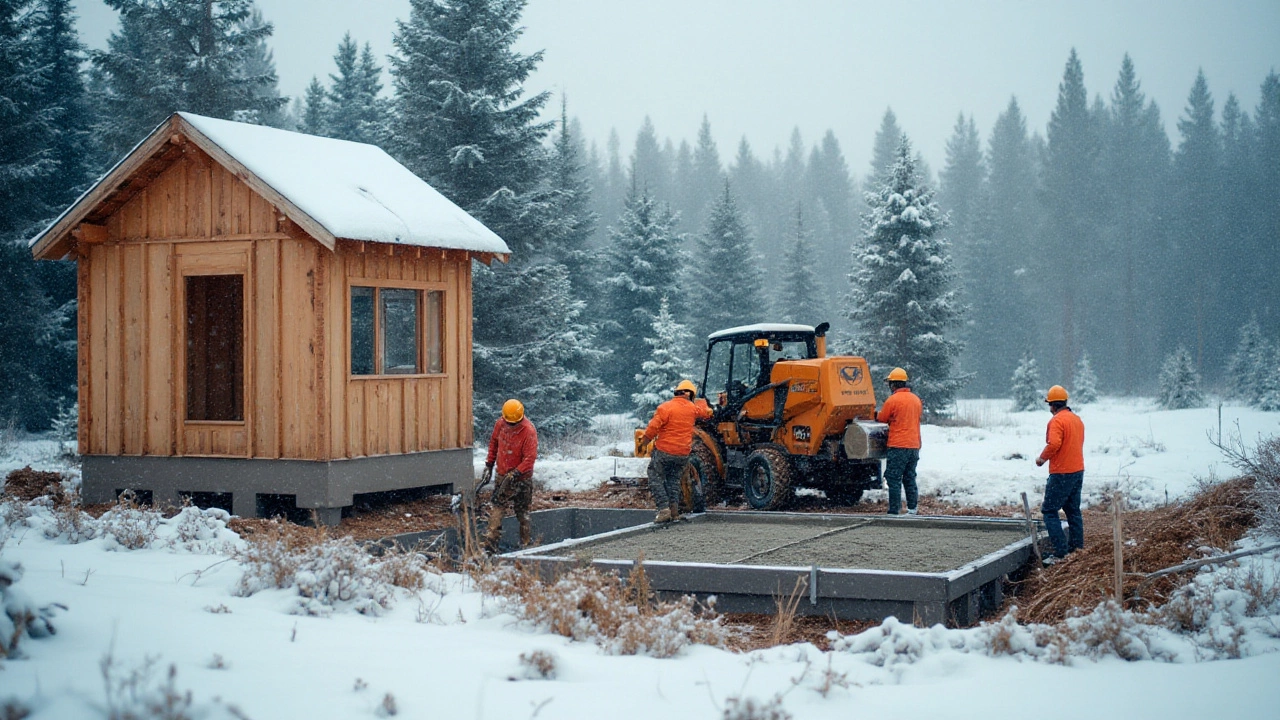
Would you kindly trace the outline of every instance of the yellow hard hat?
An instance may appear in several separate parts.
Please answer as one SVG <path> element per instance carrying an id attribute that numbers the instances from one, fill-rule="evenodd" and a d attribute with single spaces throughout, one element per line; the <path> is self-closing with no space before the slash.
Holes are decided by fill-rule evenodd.
<path id="1" fill-rule="evenodd" d="M 1053 385 L 1048 391 L 1046 397 L 1045 402 L 1049 403 L 1056 402 L 1066 402 L 1068 399 L 1068 393 L 1066 389 L 1059 385 Z"/>
<path id="2" fill-rule="evenodd" d="M 509 423 L 519 423 L 524 417 L 524 406 L 519 400 L 513 399 L 509 399 L 504 404 L 502 410 L 502 415 L 504 420 Z"/>
<path id="3" fill-rule="evenodd" d="M 688 392 L 693 396 L 697 396 L 697 389 L 695 384 L 691 380 L 685 379 L 680 381 L 675 389 L 675 393 Z"/>
<path id="4" fill-rule="evenodd" d="M 885 379 L 888 381 L 908 382 L 908 376 L 905 370 L 900 367 L 895 367 Z"/>

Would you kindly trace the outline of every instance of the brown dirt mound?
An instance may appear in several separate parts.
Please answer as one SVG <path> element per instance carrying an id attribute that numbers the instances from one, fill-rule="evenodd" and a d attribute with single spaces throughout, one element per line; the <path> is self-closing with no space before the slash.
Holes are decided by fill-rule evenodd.
<path id="1" fill-rule="evenodd" d="M 1204 488 L 1185 502 L 1150 510 L 1125 512 L 1123 522 L 1125 543 L 1124 556 L 1126 606 L 1136 609 L 1145 603 L 1162 604 L 1173 590 L 1185 582 L 1187 574 L 1159 578 L 1144 589 L 1142 602 L 1134 598 L 1134 592 L 1146 574 L 1210 554 L 1229 551 L 1254 523 L 1256 507 L 1247 495 L 1254 482 L 1246 477 Z M 1034 572 L 1017 587 L 1009 603 L 1019 607 L 1019 619 L 1024 622 L 1053 623 L 1063 620 L 1073 611 L 1087 611 L 1112 595 L 1114 584 L 1114 547 L 1110 512 L 1102 508 L 1085 512 L 1086 546 L 1063 561 L 1040 572 Z M 1206 553 L 1203 548 L 1212 548 L 1214 552 Z"/>
<path id="2" fill-rule="evenodd" d="M 11 471 L 7 476 L 3 487 L 4 495 L 26 502 L 45 495 L 60 495 L 61 489 L 62 474 L 55 472 L 33 470 L 29 465 L 23 468 Z"/>

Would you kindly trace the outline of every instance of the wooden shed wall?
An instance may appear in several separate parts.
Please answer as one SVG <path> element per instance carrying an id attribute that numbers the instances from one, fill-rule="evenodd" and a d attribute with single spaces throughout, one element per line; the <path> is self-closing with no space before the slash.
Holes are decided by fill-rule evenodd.
<path id="1" fill-rule="evenodd" d="M 341 243 L 337 254 L 300 232 L 238 178 L 199 152 L 190 152 L 147 183 L 144 189 L 106 219 L 107 242 L 79 247 L 79 340 L 80 452 L 87 454 L 281 458 L 317 460 L 462 447 L 471 444 L 470 367 L 470 261 L 465 253 L 410 249 L 389 256 L 384 246 Z M 362 379 L 349 378 L 349 278 L 407 282 L 446 292 L 446 371 L 443 375 Z M 185 420 L 184 275 L 240 273 L 245 277 L 244 370 L 244 422 L 191 422 Z"/>

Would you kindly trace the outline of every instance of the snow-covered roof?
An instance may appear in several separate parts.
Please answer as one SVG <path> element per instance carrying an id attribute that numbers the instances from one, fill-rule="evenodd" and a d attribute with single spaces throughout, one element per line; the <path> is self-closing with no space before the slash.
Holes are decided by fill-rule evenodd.
<path id="1" fill-rule="evenodd" d="M 510 254 L 510 249 L 499 236 L 404 167 L 380 147 L 180 112 L 166 120 L 44 231 L 29 242 L 38 257 L 140 167 L 141 155 L 157 152 L 171 133 L 179 132 L 274 203 L 288 217 L 328 247 L 338 239 L 460 250 L 498 255 Z"/>
<path id="2" fill-rule="evenodd" d="M 508 254 L 509 249 L 501 238 L 399 163 L 377 146 L 182 113 L 177 114 L 326 229 L 336 238 Z"/>
<path id="3" fill-rule="evenodd" d="M 723 337 L 741 334 L 754 334 L 798 332 L 811 333 L 815 332 L 814 326 L 795 324 L 763 323 L 747 325 L 721 330 L 708 335 L 708 341 Z"/>

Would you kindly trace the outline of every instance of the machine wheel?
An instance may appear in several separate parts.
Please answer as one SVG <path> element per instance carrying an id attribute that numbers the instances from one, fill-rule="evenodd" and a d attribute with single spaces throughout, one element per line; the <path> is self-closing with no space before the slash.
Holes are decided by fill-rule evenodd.
<path id="1" fill-rule="evenodd" d="M 717 472 L 713 451 L 700 441 L 695 439 L 692 448 L 689 461 L 689 469 L 697 475 L 705 503 L 713 505 L 720 503 L 725 496 L 724 478 Z"/>
<path id="2" fill-rule="evenodd" d="M 795 476 L 795 469 L 786 453 L 780 447 L 766 446 L 753 451 L 748 457 L 746 464 L 746 476 L 744 480 L 744 496 L 751 508 L 758 510 L 770 510 L 779 509 L 789 503 L 793 496 L 793 483 Z"/>

